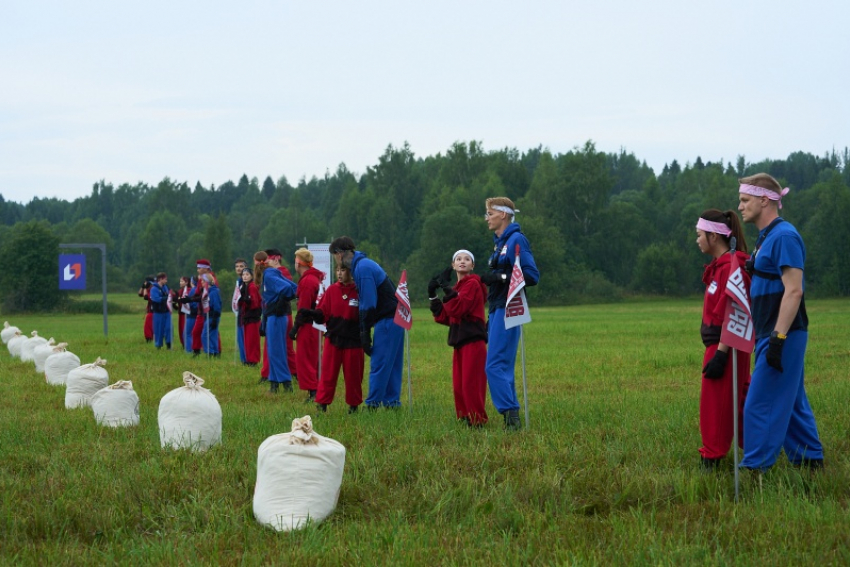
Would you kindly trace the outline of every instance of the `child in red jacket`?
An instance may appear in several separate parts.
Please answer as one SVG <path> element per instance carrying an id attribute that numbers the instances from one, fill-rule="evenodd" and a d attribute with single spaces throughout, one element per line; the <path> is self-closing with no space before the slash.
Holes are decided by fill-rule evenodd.
<path id="1" fill-rule="evenodd" d="M 488 419 L 485 409 L 487 381 L 485 369 L 487 336 L 484 306 L 487 290 L 479 277 L 473 273 L 474 255 L 467 250 L 459 250 L 453 255 L 452 266 L 431 279 L 428 288 L 431 310 L 436 322 L 449 326 L 448 344 L 454 348 L 453 361 L 453 387 L 457 419 L 465 421 L 470 427 L 482 427 Z M 442 288 L 446 294 L 442 301 L 436 297 L 436 288 Z M 457 274 L 457 283 L 451 287 L 451 270 Z"/>

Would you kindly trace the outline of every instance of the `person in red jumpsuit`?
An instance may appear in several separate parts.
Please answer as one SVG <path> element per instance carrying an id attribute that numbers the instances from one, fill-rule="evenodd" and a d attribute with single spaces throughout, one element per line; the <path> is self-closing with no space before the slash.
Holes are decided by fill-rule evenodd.
<path id="1" fill-rule="evenodd" d="M 262 298 L 258 288 L 253 279 L 253 271 L 247 267 L 242 269 L 240 289 L 238 303 L 237 323 L 243 332 L 245 356 L 245 366 L 256 366 L 260 360 L 260 340 L 259 329 L 262 312 Z"/>
<path id="2" fill-rule="evenodd" d="M 709 471 L 717 469 L 731 448 L 734 435 L 734 410 L 742 416 L 746 393 L 750 382 L 750 353 L 737 352 L 738 397 L 739 407 L 734 409 L 733 398 L 733 370 L 728 346 L 720 342 L 721 332 L 729 299 L 726 293 L 727 282 L 730 275 L 730 245 L 732 236 L 736 239 L 736 254 L 746 287 L 750 288 L 750 277 L 743 268 L 748 258 L 745 237 L 736 212 L 729 210 L 725 212 L 710 208 L 701 214 L 696 226 L 697 244 L 701 252 L 714 258 L 704 271 L 703 280 L 706 286 L 701 328 L 701 337 L 705 346 L 700 395 L 700 430 L 703 446 L 699 449 L 702 469 Z M 743 448 L 743 434 L 738 442 Z M 741 417 L 738 424 L 744 424 Z"/>
<path id="3" fill-rule="evenodd" d="M 289 333 L 290 338 L 296 341 L 296 362 L 298 370 L 298 381 L 300 389 L 308 392 L 306 403 L 315 402 L 319 379 L 319 345 L 321 340 L 320 331 L 303 319 L 299 320 L 296 315 L 295 322 Z M 324 273 L 313 267 L 313 255 L 307 248 L 301 248 L 295 252 L 295 268 L 299 276 L 297 291 L 297 311 L 316 309 L 323 285 Z"/>
<path id="4" fill-rule="evenodd" d="M 360 343 L 359 308 L 357 289 L 349 269 L 339 265 L 336 271 L 338 281 L 330 286 L 322 296 L 316 309 L 302 310 L 298 312 L 305 324 L 316 323 L 326 325 L 327 329 L 324 340 L 321 371 L 316 397 L 317 409 L 324 412 L 333 401 L 340 371 L 342 369 L 345 385 L 345 399 L 348 406 L 348 413 L 356 413 L 363 401 L 362 386 L 364 367 L 364 353 Z"/>
<path id="5" fill-rule="evenodd" d="M 152 342 L 154 337 L 153 326 L 153 312 L 150 300 L 150 289 L 155 281 L 155 275 L 150 275 L 146 277 L 145 281 L 138 291 L 138 295 L 146 301 L 146 313 L 143 326 L 143 333 L 146 342 Z"/>
<path id="6" fill-rule="evenodd" d="M 487 351 L 487 330 L 484 314 L 484 301 L 488 291 L 479 276 L 473 274 L 474 256 L 467 250 L 459 250 L 453 255 L 452 266 L 434 277 L 429 283 L 428 289 L 431 311 L 437 323 L 449 326 L 448 344 L 454 348 L 452 378 L 456 417 L 471 427 L 482 427 L 488 420 L 485 405 L 487 378 L 485 370 Z M 445 296 L 441 301 L 436 295 L 438 287 L 443 289 Z M 457 284 L 451 285 L 451 270 L 457 274 Z"/>

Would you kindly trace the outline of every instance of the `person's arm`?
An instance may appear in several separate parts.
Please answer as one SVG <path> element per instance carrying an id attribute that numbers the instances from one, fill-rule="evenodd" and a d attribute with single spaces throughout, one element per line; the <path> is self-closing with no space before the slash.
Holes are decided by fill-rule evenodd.
<path id="1" fill-rule="evenodd" d="M 782 267 L 782 281 L 785 289 L 780 306 L 776 324 L 774 330 L 783 335 L 787 334 L 790 327 L 797 315 L 803 295 L 803 270 L 786 266 Z"/>

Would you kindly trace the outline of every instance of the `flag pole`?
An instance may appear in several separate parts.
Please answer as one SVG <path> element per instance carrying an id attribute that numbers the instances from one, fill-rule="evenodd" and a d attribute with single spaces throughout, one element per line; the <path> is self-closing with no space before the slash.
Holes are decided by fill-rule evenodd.
<path id="1" fill-rule="evenodd" d="M 408 400 L 409 406 L 412 412 L 412 390 L 411 371 L 410 352 L 409 337 L 409 333 L 407 329 L 405 329 L 405 347 L 407 359 L 407 371 L 408 393 Z"/>
<path id="2" fill-rule="evenodd" d="M 529 430 L 529 415 L 528 392 L 526 368 L 525 351 L 524 334 L 523 329 L 524 325 L 520 325 L 520 338 L 521 358 L 522 368 L 523 390 L 524 409 L 525 421 L 525 429 Z"/>
<path id="3" fill-rule="evenodd" d="M 733 399 L 733 444 L 734 476 L 735 500 L 736 504 L 739 499 L 740 482 L 738 465 L 739 461 L 738 457 L 739 439 L 738 388 L 737 349 L 732 348 L 732 359 L 733 371 L 732 375 Z"/>

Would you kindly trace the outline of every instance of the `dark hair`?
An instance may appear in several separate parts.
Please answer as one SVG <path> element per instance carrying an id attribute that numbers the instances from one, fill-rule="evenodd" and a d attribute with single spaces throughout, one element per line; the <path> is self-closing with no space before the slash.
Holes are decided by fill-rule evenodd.
<path id="1" fill-rule="evenodd" d="M 717 233 L 719 237 L 723 238 L 728 245 L 732 236 L 736 239 L 736 249 L 746 253 L 748 252 L 746 240 L 740 221 L 736 212 L 732 210 L 728 210 L 724 212 L 717 209 L 708 209 L 699 216 L 708 221 L 721 223 L 730 228 L 731 232 L 730 237 Z"/>
<path id="2" fill-rule="evenodd" d="M 156 279 L 158 280 L 162 278 L 167 277 L 167 274 L 164 272 L 160 272 L 156 274 Z"/>
<path id="3" fill-rule="evenodd" d="M 282 257 L 282 254 L 280 250 L 276 248 L 270 248 L 265 250 L 266 254 L 269 256 L 275 256 Z"/>
<path id="4" fill-rule="evenodd" d="M 247 273 L 253 277 L 253 270 L 250 270 L 252 269 L 245 267 L 242 272 L 243 274 Z"/>
<path id="5" fill-rule="evenodd" d="M 341 236 L 332 241 L 329 248 L 329 253 L 334 254 L 346 251 L 353 251 L 356 249 L 354 241 L 350 237 L 346 236 Z"/>
<path id="6" fill-rule="evenodd" d="M 238 263 L 242 263 L 247 265 L 247 263 L 245 259 L 241 258 L 237 258 L 234 262 L 234 264 Z"/>

